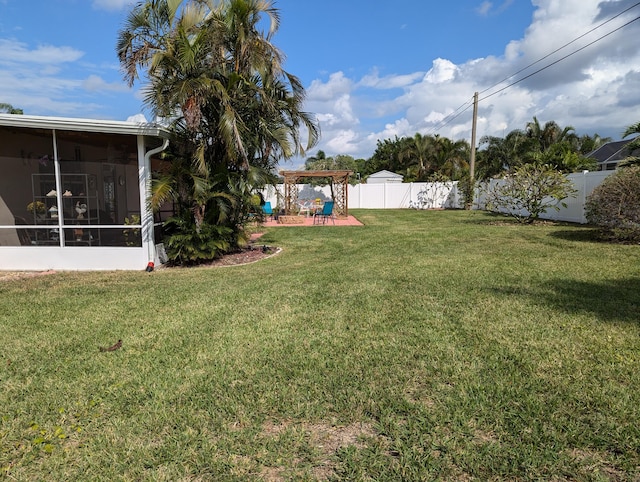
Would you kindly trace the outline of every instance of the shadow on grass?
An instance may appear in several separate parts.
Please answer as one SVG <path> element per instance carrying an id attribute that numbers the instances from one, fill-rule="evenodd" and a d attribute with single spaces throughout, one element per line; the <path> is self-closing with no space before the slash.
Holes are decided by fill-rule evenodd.
<path id="1" fill-rule="evenodd" d="M 541 304 L 546 307 L 550 306 L 570 314 L 593 314 L 603 321 L 640 324 L 640 278 L 627 278 L 598 282 L 580 282 L 570 279 L 559 279 L 547 284 L 538 291 L 518 288 L 510 289 L 497 289 L 499 293 L 509 296 L 527 296 L 535 303 Z"/>
<path id="2" fill-rule="evenodd" d="M 562 230 L 552 232 L 549 236 L 568 241 L 597 243 L 606 242 L 602 238 L 600 232 L 597 228 L 589 227 L 578 225 L 572 225 L 572 229 Z"/>

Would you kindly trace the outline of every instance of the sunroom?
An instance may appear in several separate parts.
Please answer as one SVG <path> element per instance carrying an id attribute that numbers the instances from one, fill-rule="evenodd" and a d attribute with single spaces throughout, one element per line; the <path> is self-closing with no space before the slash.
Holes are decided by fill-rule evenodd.
<path id="1" fill-rule="evenodd" d="M 0 264 L 0 270 L 142 270 L 162 260 L 162 248 L 159 232 L 160 223 L 154 223 L 154 216 L 147 203 L 152 173 L 160 165 L 158 154 L 168 146 L 169 132 L 158 125 L 128 122 L 0 114 Z"/>

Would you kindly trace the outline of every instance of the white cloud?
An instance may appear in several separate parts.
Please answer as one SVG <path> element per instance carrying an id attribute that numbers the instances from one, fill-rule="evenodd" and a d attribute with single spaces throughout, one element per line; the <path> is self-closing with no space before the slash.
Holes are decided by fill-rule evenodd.
<path id="1" fill-rule="evenodd" d="M 111 83 L 107 82 L 99 76 L 95 75 L 91 75 L 83 81 L 82 85 L 85 90 L 92 92 L 103 92 L 107 91 L 118 92 L 125 92 L 129 90 L 129 89 L 124 83 L 120 82 L 115 82 Z"/>
<path id="2" fill-rule="evenodd" d="M 319 80 L 314 80 L 311 85 L 307 90 L 307 97 L 315 101 L 331 101 L 336 98 L 336 96 L 342 95 L 351 91 L 353 82 L 350 79 L 346 78 L 343 72 L 337 72 L 330 75 L 328 82 L 324 83 Z"/>
<path id="3" fill-rule="evenodd" d="M 93 73 L 83 80 L 78 77 L 77 70 L 85 52 L 70 47 L 46 45 L 31 47 L 24 43 L 9 39 L 0 39 L 0 82 L 3 98 L 10 99 L 11 104 L 22 109 L 27 113 L 35 112 L 46 115 L 90 117 L 103 108 L 95 102 L 87 102 L 86 94 L 98 92 L 104 94 L 111 92 L 125 93 L 129 90 L 122 82 L 108 82 Z"/>
<path id="4" fill-rule="evenodd" d="M 476 8 L 476 12 L 480 15 L 483 16 L 487 16 L 493 6 L 493 3 L 489 1 L 483 1 L 481 5 Z"/>
<path id="5" fill-rule="evenodd" d="M 553 119 L 563 126 L 572 125 L 580 132 L 618 138 L 624 127 L 640 120 L 640 67 L 640 45 L 635 40 L 640 32 L 640 25 L 636 22 L 609 36 L 604 35 L 636 17 L 637 12 L 618 18 L 504 82 L 501 81 L 589 31 L 602 22 L 634 3 L 624 0 L 531 0 L 536 8 L 532 22 L 520 38 L 506 44 L 503 55 L 474 59 L 458 65 L 446 58 L 436 58 L 427 73 L 416 72 L 402 73 L 380 77 L 376 69 L 359 79 L 347 77 L 343 72 L 332 73 L 327 81 L 314 80 L 308 90 L 308 110 L 319 113 L 323 123 L 321 144 L 317 147 L 329 155 L 346 154 L 367 158 L 373 154 L 378 140 L 422 133 L 436 133 L 456 139 L 470 139 L 472 109 L 470 102 L 475 91 L 480 92 L 478 139 L 484 135 L 502 136 L 514 129 L 522 129 L 535 115 L 542 123 Z M 480 6 L 485 14 L 498 13 L 511 5 L 513 1 L 507 0 L 496 6 L 487 1 Z M 507 85 L 556 61 L 559 62 L 512 86 Z M 582 51 L 561 60 L 565 56 L 584 47 Z M 382 130 L 369 127 L 383 124 Z M 466 106 L 466 110 L 456 111 L 460 106 Z"/>
<path id="6" fill-rule="evenodd" d="M 494 9 L 494 5 L 493 2 L 487 1 L 483 1 L 476 9 L 476 13 L 481 16 L 486 17 L 490 15 L 500 14 L 509 8 L 509 7 L 513 2 L 513 0 L 504 0 L 501 5 Z"/>
<path id="7" fill-rule="evenodd" d="M 74 48 L 65 46 L 59 47 L 48 45 L 41 45 L 34 49 L 30 49 L 25 43 L 7 39 L 0 39 L 0 64 L 17 63 L 28 63 L 56 65 L 62 63 L 78 61 L 85 53 Z"/>
<path id="8" fill-rule="evenodd" d="M 93 0 L 92 6 L 97 9 L 101 9 L 109 11 L 117 11 L 131 6 L 136 2 L 133 0 Z"/>
<path id="9" fill-rule="evenodd" d="M 437 84 L 453 80 L 459 68 L 449 60 L 438 58 L 433 61 L 433 67 L 424 75 L 424 80 L 430 83 Z"/>
<path id="10" fill-rule="evenodd" d="M 357 133 L 350 129 L 346 129 L 340 131 L 337 135 L 333 136 L 331 140 L 327 144 L 328 148 L 333 152 L 338 152 L 344 154 L 352 154 L 356 152 L 357 148 L 356 141 L 357 143 Z"/>
<path id="11" fill-rule="evenodd" d="M 390 89 L 401 88 L 409 86 L 425 74 L 421 72 L 417 72 L 404 75 L 393 74 L 380 78 L 376 69 L 372 73 L 363 77 L 358 84 L 358 86 L 375 88 L 380 89 Z"/>
<path id="12" fill-rule="evenodd" d="M 140 113 L 139 113 L 132 116 L 129 116 L 126 120 L 127 122 L 140 123 L 146 123 L 148 122 L 144 114 Z"/>

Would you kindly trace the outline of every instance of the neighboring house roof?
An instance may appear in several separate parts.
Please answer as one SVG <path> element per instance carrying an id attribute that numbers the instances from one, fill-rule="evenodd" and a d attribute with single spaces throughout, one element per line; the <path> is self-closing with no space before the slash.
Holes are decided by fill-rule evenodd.
<path id="1" fill-rule="evenodd" d="M 617 164 L 633 154 L 637 155 L 638 151 L 630 152 L 627 148 L 627 144 L 634 140 L 633 138 L 624 140 L 610 142 L 603 145 L 586 156 L 587 158 L 591 158 L 596 160 L 603 170 L 614 169 L 617 165 Z"/>
<path id="2" fill-rule="evenodd" d="M 387 170 L 382 170 L 368 176 L 368 178 L 401 178 L 405 177 L 401 175 Z"/>
<path id="3" fill-rule="evenodd" d="M 386 170 L 375 172 L 367 177 L 367 183 L 372 182 L 401 182 L 405 177 L 397 173 Z"/>
<path id="4" fill-rule="evenodd" d="M 26 115 L 8 114 L 0 114 L 0 126 L 34 128 L 51 129 L 71 131 L 94 132 L 115 134 L 142 135 L 169 138 L 170 134 L 169 130 L 157 124 L 147 123 L 139 123 L 122 121 L 100 120 L 76 118 L 50 117 Z"/>

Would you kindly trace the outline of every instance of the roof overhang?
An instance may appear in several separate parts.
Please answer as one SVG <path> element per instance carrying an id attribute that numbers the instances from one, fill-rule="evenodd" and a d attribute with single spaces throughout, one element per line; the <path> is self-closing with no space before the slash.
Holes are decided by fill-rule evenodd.
<path id="1" fill-rule="evenodd" d="M 343 177 L 347 177 L 354 172 L 350 170 L 311 170 L 291 171 L 287 171 L 283 170 L 279 173 L 286 178 L 294 178 L 317 177 L 331 177 L 336 178 Z"/>
<path id="2" fill-rule="evenodd" d="M 172 135 L 169 130 L 162 126 L 154 123 L 140 123 L 121 121 L 74 118 L 54 117 L 11 114 L 0 114 L 0 126 L 30 128 L 48 129 L 66 131 L 75 131 L 116 134 L 133 135 L 140 135 L 164 138 L 168 138 Z"/>

